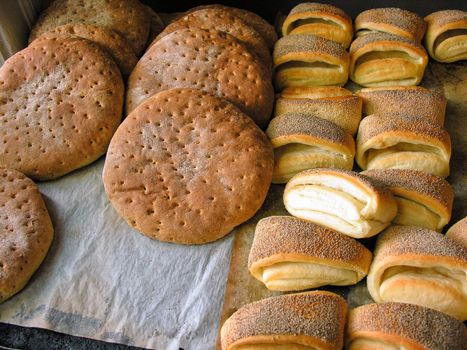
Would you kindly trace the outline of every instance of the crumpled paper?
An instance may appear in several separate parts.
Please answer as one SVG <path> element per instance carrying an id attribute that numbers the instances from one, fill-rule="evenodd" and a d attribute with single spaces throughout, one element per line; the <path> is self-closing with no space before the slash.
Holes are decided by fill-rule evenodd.
<path id="1" fill-rule="evenodd" d="M 57 180 L 38 184 L 54 224 L 55 234 L 53 242 L 46 259 L 27 285 L 21 292 L 0 305 L 0 321 L 23 326 L 44 328 L 73 335 L 153 349 L 178 350 L 180 346 L 186 350 L 214 349 L 230 258 L 233 234 L 213 243 L 200 246 L 186 246 L 164 243 L 149 239 L 128 226 L 118 215 L 111 205 L 105 193 L 101 177 L 104 160 L 102 160 Z"/>

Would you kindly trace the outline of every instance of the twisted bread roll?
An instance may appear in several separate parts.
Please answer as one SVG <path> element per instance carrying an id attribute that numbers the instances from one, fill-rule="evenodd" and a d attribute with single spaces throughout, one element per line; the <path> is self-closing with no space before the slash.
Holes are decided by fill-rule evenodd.
<path id="1" fill-rule="evenodd" d="M 435 90 L 431 90 L 418 86 L 396 86 L 392 87 L 384 87 L 366 88 L 362 89 L 355 94 L 362 99 L 363 105 L 363 114 L 367 116 L 374 114 L 395 114 L 400 115 L 413 114 L 429 122 L 431 122 L 443 127 L 444 123 L 447 100 L 443 94 Z"/>
<path id="2" fill-rule="evenodd" d="M 333 293 L 322 291 L 284 295 L 267 298 L 244 306 L 234 313 L 223 325 L 221 331 L 221 342 L 222 350 L 340 350 L 343 346 L 343 337 L 347 308 L 347 304 L 343 298 Z"/>
<path id="3" fill-rule="evenodd" d="M 350 79 L 356 83 L 366 87 L 391 86 L 397 85 L 404 86 L 418 85 L 423 77 L 424 71 L 428 62 L 428 57 L 424 48 L 416 42 L 406 38 L 386 33 L 372 33 L 359 37 L 353 41 L 350 50 Z"/>
<path id="4" fill-rule="evenodd" d="M 388 226 L 397 213 L 397 204 L 391 192 L 366 176 L 350 171 L 334 169 L 311 169 L 297 174 L 287 183 L 284 193 L 284 203 L 288 212 L 295 216 L 330 228 L 354 238 L 362 238 L 374 236 Z"/>
<path id="5" fill-rule="evenodd" d="M 301 3 L 294 7 L 286 18 L 282 26 L 282 36 L 294 34 L 311 34 L 340 43 L 345 48 L 349 47 L 353 36 L 352 19 L 341 9 L 328 4 L 314 3 Z"/>
<path id="6" fill-rule="evenodd" d="M 325 167 L 348 169 L 352 169 L 355 152 L 355 144 L 353 139 L 350 135 L 333 123 L 323 119 L 311 116 L 299 114 L 286 114 L 273 119 L 269 125 L 266 132 L 272 143 L 274 148 L 274 162 L 273 183 L 285 183 L 293 176 L 299 172 L 307 169 Z"/>
<path id="7" fill-rule="evenodd" d="M 455 318 L 432 309 L 411 304 L 390 302 L 390 303 L 363 305 L 350 311 L 346 339 L 348 350 L 392 350 L 396 349 L 413 350 L 429 349 L 444 350 L 464 350 L 466 335 L 465 326 Z"/>
<path id="8" fill-rule="evenodd" d="M 451 154 L 451 144 L 449 134 L 439 126 L 415 117 L 407 117 L 399 115 L 375 114 L 364 118 L 360 124 L 357 139 L 357 149 L 356 160 L 361 169 L 409 169 L 418 170 L 444 177 L 449 176 L 449 162 Z"/>
<path id="9" fill-rule="evenodd" d="M 467 59 L 467 12 L 459 10 L 445 10 L 432 13 L 424 18 L 428 25 L 425 40 L 425 45 L 431 57 L 437 61 L 449 63 Z"/>
<path id="10" fill-rule="evenodd" d="M 467 248 L 467 217 L 466 217 L 461 220 L 454 224 L 454 225 L 450 227 L 446 234 L 446 236 L 450 239 L 454 240 L 463 245 Z"/>
<path id="11" fill-rule="evenodd" d="M 362 172 L 367 176 L 381 182 L 393 192 L 398 206 L 398 211 L 397 216 L 393 219 L 393 223 L 399 225 L 424 227 L 436 231 L 441 231 L 450 220 L 454 195 L 454 191 L 448 182 L 438 176 L 415 170 L 399 169 L 382 169 L 378 170 L 369 170 Z"/>
<path id="12" fill-rule="evenodd" d="M 341 86 L 345 84 L 348 78 L 349 56 L 348 52 L 338 43 L 313 35 L 288 35 L 278 40 L 274 48 L 273 57 L 275 72 L 275 82 L 277 90 L 282 90 L 287 87 L 296 86 L 337 85 Z"/>
<path id="13" fill-rule="evenodd" d="M 317 117 L 331 121 L 352 135 L 356 134 L 362 115 L 362 100 L 358 97 L 353 95 L 350 91 L 340 87 L 334 87 L 329 86 L 325 87 L 292 87 L 284 89 L 280 95 L 276 100 L 275 109 L 275 117 L 286 114 L 295 113 Z"/>
<path id="14" fill-rule="evenodd" d="M 411 226 L 391 226 L 378 237 L 373 259 L 367 279 L 368 289 L 373 299 L 378 303 L 389 301 L 411 303 L 431 308 L 445 313 L 457 318 L 462 321 L 467 319 L 467 248 L 456 242 L 445 237 L 441 234 L 427 229 Z"/>
<path id="15" fill-rule="evenodd" d="M 426 30 L 426 23 L 418 14 L 399 8 L 377 8 L 364 11 L 357 16 L 355 20 L 355 28 L 356 36 L 359 37 L 370 33 L 381 32 L 395 35 L 409 39 L 420 43 Z"/>
<path id="16" fill-rule="evenodd" d="M 264 283 L 269 290 L 292 291 L 314 288 L 326 285 L 336 285 L 340 286 L 355 284 L 365 277 L 368 271 L 372 256 L 371 252 L 356 240 L 321 226 L 289 216 L 272 216 L 260 220 L 256 227 L 254 240 L 251 249 L 248 262 L 248 268 L 254 277 Z"/>

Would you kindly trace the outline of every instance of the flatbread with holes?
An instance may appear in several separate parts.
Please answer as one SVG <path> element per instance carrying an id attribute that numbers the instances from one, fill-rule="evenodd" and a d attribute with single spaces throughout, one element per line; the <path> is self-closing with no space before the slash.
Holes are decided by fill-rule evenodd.
<path id="1" fill-rule="evenodd" d="M 162 31 L 151 45 L 152 45 L 159 39 L 177 30 L 196 27 L 209 30 L 213 29 L 230 34 L 245 45 L 252 54 L 257 55 L 259 59 L 264 66 L 266 70 L 271 71 L 272 67 L 272 59 L 268 48 L 262 36 L 254 29 L 241 19 L 228 11 L 220 8 L 207 8 L 191 12 L 185 16 L 171 23 Z"/>
<path id="2" fill-rule="evenodd" d="M 137 55 L 141 54 L 146 45 L 149 34 L 150 26 L 150 15 L 143 5 L 137 0 L 114 0 L 110 1 L 106 0 L 55 0 L 46 10 L 42 12 L 32 30 L 28 41 L 31 42 L 38 37 L 56 27 L 61 25 L 73 23 L 84 23 L 96 25 L 111 29 L 125 37 L 131 44 L 134 50 Z"/>
<path id="3" fill-rule="evenodd" d="M 18 292 L 24 287 L 44 259 L 51 244 L 53 236 L 53 227 L 48 213 L 42 198 L 35 184 L 20 172 L 10 169 L 0 168 L 0 303 Z"/>
<path id="4" fill-rule="evenodd" d="M 145 54 L 137 64 L 129 78 L 126 102 L 126 112 L 130 112 L 151 96 L 161 91 L 173 88 L 197 88 L 226 99 L 235 105 L 253 119 L 259 126 L 265 126 L 271 115 L 274 95 L 271 80 L 267 73 L 248 50 L 248 49 L 229 34 L 213 30 L 205 30 L 198 28 L 190 28 L 175 31 L 158 40 Z"/>
<path id="5" fill-rule="evenodd" d="M 272 178 L 273 160 L 272 146 L 266 136 L 248 117 L 232 104 L 200 90 L 190 89 L 172 89 L 154 95 L 134 110 L 120 126 L 112 139 L 106 159 L 103 174 L 105 189 L 111 202 L 117 211 L 130 225 L 149 237 L 163 241 L 187 244 L 199 244 L 214 241 L 225 235 L 235 227 L 252 217 L 261 206 L 266 196 Z"/>
<path id="6" fill-rule="evenodd" d="M 36 180 L 46 180 L 59 177 L 96 160 L 105 152 L 109 142 L 121 119 L 124 88 L 120 72 L 113 59 L 96 45 L 87 40 L 79 38 L 57 38 L 38 40 L 6 61 L 0 70 L 0 166 L 16 169 Z"/>
<path id="7" fill-rule="evenodd" d="M 110 54 L 117 64 L 123 76 L 128 77 L 136 64 L 138 59 L 130 45 L 126 39 L 115 31 L 94 25 L 78 23 L 79 24 L 69 24 L 57 27 L 39 37 L 42 38 L 51 38 L 58 35 L 66 37 L 71 37 L 75 36 L 90 40 L 98 44 Z"/>

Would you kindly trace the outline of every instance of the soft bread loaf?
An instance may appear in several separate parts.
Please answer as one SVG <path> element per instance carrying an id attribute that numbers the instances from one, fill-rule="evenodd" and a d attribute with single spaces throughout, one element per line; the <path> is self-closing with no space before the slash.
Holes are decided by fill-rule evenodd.
<path id="1" fill-rule="evenodd" d="M 411 226 L 391 226 L 378 237 L 373 259 L 367 279 L 368 289 L 372 297 L 377 303 L 386 302 L 402 302 L 415 304 L 431 308 L 446 313 L 463 321 L 467 319 L 467 248 L 437 232 L 423 228 Z"/>
<path id="2" fill-rule="evenodd" d="M 362 238 L 374 236 L 390 224 L 397 212 L 397 204 L 391 192 L 383 186 L 366 176 L 350 171 L 334 169 L 311 169 L 297 174 L 287 183 L 284 193 L 284 203 L 288 212 L 295 216 L 327 227 L 355 238 Z"/>
<path id="3" fill-rule="evenodd" d="M 299 4 L 293 8 L 285 19 L 282 25 L 282 35 L 310 34 L 322 37 L 339 43 L 345 48 L 349 47 L 353 36 L 352 20 L 344 11 L 337 7 L 327 4 L 307 2 Z"/>
<path id="4" fill-rule="evenodd" d="M 419 117 L 427 121 L 437 124 L 442 127 L 444 126 L 445 114 L 447 99 L 443 94 L 437 91 L 418 86 L 396 86 L 392 87 L 384 87 L 366 88 L 362 89 L 355 94 L 362 99 L 363 105 L 363 114 L 366 116 L 374 114 L 393 114 L 404 115 L 411 114 L 415 117 Z"/>
<path id="5" fill-rule="evenodd" d="M 358 307 L 350 311 L 346 335 L 347 350 L 389 350 L 393 349 L 416 350 L 426 349 L 447 350 L 464 350 L 466 335 L 465 326 L 453 317 L 432 309 L 412 304 L 390 302 L 379 304 L 369 304 Z"/>
<path id="6" fill-rule="evenodd" d="M 355 152 L 355 144 L 353 138 L 342 129 L 330 121 L 312 116 L 300 114 L 287 114 L 274 118 L 269 125 L 266 132 L 272 143 L 274 148 L 274 157 L 275 155 L 273 178 L 273 183 L 285 183 L 293 176 L 299 172 L 307 169 L 327 167 L 331 168 L 352 169 Z"/>
<path id="7" fill-rule="evenodd" d="M 357 148 L 356 161 L 362 169 L 407 169 L 420 170 L 446 178 L 449 174 L 449 162 L 451 154 L 451 143 L 449 134 L 440 126 L 416 117 L 385 114 L 373 114 L 363 119 L 360 124 L 357 139 Z"/>
<path id="8" fill-rule="evenodd" d="M 356 134 L 362 115 L 362 101 L 359 97 L 355 96 L 349 90 L 339 87 L 327 86 L 325 87 L 292 87 L 284 89 L 276 100 L 274 115 L 277 117 L 285 114 L 296 113 L 313 116 L 328 120 L 334 123 L 352 135 Z"/>
<path id="9" fill-rule="evenodd" d="M 441 177 L 421 171 L 404 169 L 381 169 L 377 170 L 368 170 L 362 173 L 381 182 L 393 192 L 398 206 L 398 211 L 397 216 L 393 219 L 393 223 L 399 225 L 424 227 L 436 231 L 441 231 L 451 218 L 451 214 L 454 197 L 454 191 L 448 182 Z"/>
<path id="10" fill-rule="evenodd" d="M 420 43 L 426 31 L 426 24 L 422 17 L 415 13 L 399 8 L 376 8 L 364 11 L 357 16 L 355 20 L 355 31 L 357 37 L 365 35 L 369 33 L 377 33 L 381 32 L 400 36 Z"/>
<path id="11" fill-rule="evenodd" d="M 351 238 L 324 227 L 289 216 L 272 216 L 260 220 L 256 227 L 254 240 L 250 252 L 248 263 L 248 268 L 254 277 L 264 283 L 268 289 L 282 291 L 294 291 L 320 287 L 326 285 L 336 285 L 340 286 L 355 284 L 366 276 L 371 262 L 372 253 L 357 241 Z"/>
<path id="12" fill-rule="evenodd" d="M 343 346 L 343 336 L 347 310 L 347 305 L 344 299 L 336 294 L 323 291 L 316 291 L 304 293 L 284 295 L 267 298 L 244 306 L 235 312 L 223 325 L 221 331 L 221 342 L 222 350 L 266 350 L 270 349 L 281 350 L 340 350 Z"/>
<path id="13" fill-rule="evenodd" d="M 446 234 L 446 236 L 450 239 L 454 240 L 463 245 L 467 248 L 467 217 L 465 217 L 450 227 Z"/>
<path id="14" fill-rule="evenodd" d="M 449 63 L 467 59 L 467 12 L 459 10 L 444 10 L 430 14 L 424 18 L 428 25 L 425 37 L 425 45 L 431 57 L 437 61 Z"/>
<path id="15" fill-rule="evenodd" d="M 282 90 L 287 87 L 298 86 L 335 85 L 342 86 L 347 82 L 348 77 L 349 55 L 347 51 L 338 43 L 313 35 L 288 35 L 278 40 L 274 48 L 273 57 L 275 72 L 275 82 L 277 90 Z"/>
<path id="16" fill-rule="evenodd" d="M 354 40 L 350 48 L 350 79 L 357 84 L 367 87 L 390 86 L 410 86 L 419 84 L 423 76 L 428 60 L 428 56 L 425 50 L 419 43 L 403 37 L 385 33 L 369 33 Z"/>

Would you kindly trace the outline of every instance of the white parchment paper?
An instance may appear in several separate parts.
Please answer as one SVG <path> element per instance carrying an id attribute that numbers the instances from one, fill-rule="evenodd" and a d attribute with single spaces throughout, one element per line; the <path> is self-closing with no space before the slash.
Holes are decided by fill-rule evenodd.
<path id="1" fill-rule="evenodd" d="M 0 305 L 0 321 L 25 326 L 45 328 L 74 335 L 159 350 L 186 349 L 214 349 L 220 312 L 229 265 L 233 235 L 211 244 L 200 246 L 185 246 L 163 243 L 146 238 L 130 227 L 117 214 L 108 200 L 103 187 L 101 176 L 104 162 L 102 158 L 96 163 L 55 181 L 40 183 L 39 186 L 54 224 L 55 237 L 47 257 L 28 285 L 20 293 Z"/>

